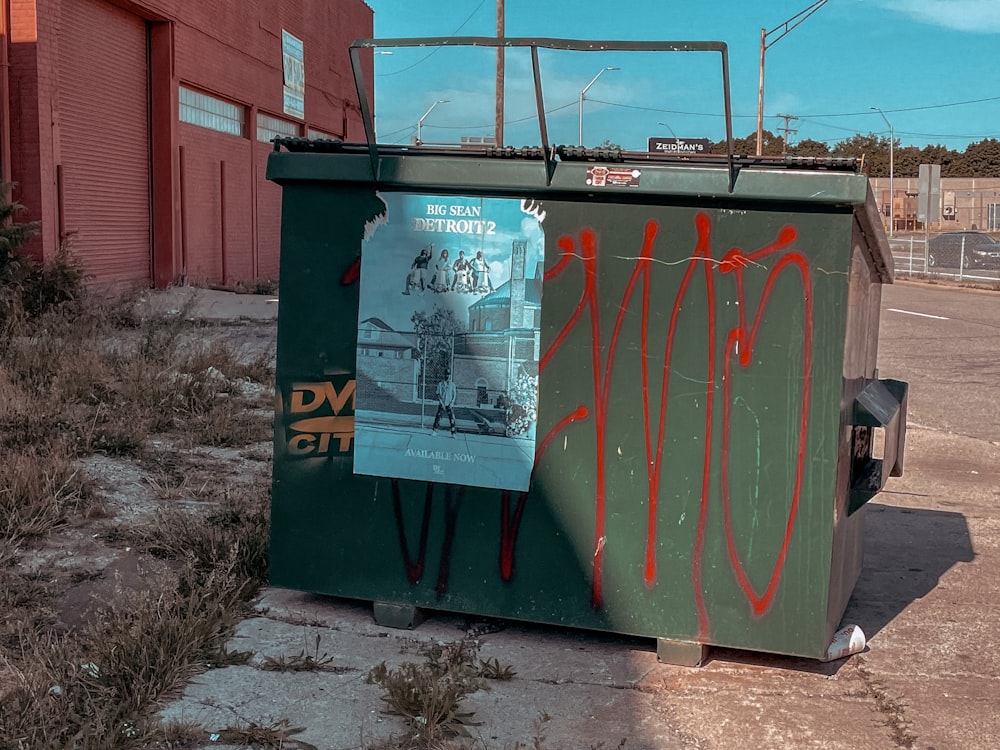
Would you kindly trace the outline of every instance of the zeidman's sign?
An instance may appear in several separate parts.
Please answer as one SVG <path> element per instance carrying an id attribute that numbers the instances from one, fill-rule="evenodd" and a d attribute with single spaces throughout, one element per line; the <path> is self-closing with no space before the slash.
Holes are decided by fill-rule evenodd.
<path id="1" fill-rule="evenodd" d="M 699 155 L 709 153 L 711 144 L 710 139 L 698 138 L 664 138 L 650 137 L 648 141 L 648 151 L 652 153 L 666 153 L 684 155 Z"/>

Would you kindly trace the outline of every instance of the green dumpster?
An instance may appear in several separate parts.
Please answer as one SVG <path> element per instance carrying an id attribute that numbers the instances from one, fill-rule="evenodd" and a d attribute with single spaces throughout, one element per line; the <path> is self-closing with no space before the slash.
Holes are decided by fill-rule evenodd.
<path id="1" fill-rule="evenodd" d="M 855 161 L 726 156 L 680 156 L 549 145 L 539 89 L 540 147 L 455 149 L 378 145 L 364 100 L 368 143 L 279 139 L 268 163 L 268 177 L 283 187 L 270 582 L 275 586 L 372 601 L 379 620 L 406 626 L 421 608 L 659 638 L 663 658 L 694 663 L 709 644 L 824 659 L 861 570 L 864 506 L 902 468 L 906 383 L 877 378 L 876 360 L 881 284 L 892 282 L 892 260 L 868 183 Z M 538 47 L 593 43 L 476 38 L 470 44 Z M 684 42 L 683 51 L 721 52 L 726 81 L 725 45 Z M 680 49 L 679 43 L 620 43 L 621 48 Z M 354 54 L 384 42 L 356 42 Z"/>

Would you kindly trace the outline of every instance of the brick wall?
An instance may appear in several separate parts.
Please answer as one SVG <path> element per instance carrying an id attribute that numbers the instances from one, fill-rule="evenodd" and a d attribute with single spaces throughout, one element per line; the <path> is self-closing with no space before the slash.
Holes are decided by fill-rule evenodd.
<path id="1" fill-rule="evenodd" d="M 256 142 L 255 112 L 283 116 L 282 28 L 303 41 L 305 69 L 305 120 L 300 125 L 355 140 L 364 137 L 347 50 L 353 40 L 372 35 L 372 12 L 362 0 L 163 0 L 105 0 L 155 24 L 169 23 L 166 53 L 158 47 L 150 69 L 153 111 L 160 114 L 154 125 L 151 185 L 154 218 L 152 255 L 158 285 L 176 280 L 184 270 L 192 280 L 223 281 L 223 248 L 228 283 L 278 275 L 279 189 L 263 179 L 269 145 Z M 15 197 L 30 209 L 29 219 L 42 219 L 43 231 L 32 247 L 37 254 L 52 255 L 59 246 L 56 167 L 60 162 L 59 120 L 58 41 L 63 4 L 78 0 L 8 0 L 11 5 L 11 172 L 19 187 Z M 244 139 L 176 123 L 177 84 L 185 84 L 248 107 L 248 126 Z M 221 184 L 220 162 L 225 162 L 225 189 Z M 168 113 L 172 122 L 164 127 L 162 112 Z M 183 199 L 185 217 L 177 215 Z M 225 215 L 218 213 L 224 196 Z M 371 70 L 365 76 L 371 87 Z"/>

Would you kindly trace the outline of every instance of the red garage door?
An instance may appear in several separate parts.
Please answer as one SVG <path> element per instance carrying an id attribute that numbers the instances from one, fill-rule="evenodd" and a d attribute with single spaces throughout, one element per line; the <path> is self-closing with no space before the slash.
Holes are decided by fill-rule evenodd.
<path id="1" fill-rule="evenodd" d="M 142 19 L 100 0 L 65 0 L 61 4 L 58 45 L 58 125 L 61 195 L 62 232 L 96 284 L 148 285 L 151 280 L 149 109 L 147 26 Z"/>

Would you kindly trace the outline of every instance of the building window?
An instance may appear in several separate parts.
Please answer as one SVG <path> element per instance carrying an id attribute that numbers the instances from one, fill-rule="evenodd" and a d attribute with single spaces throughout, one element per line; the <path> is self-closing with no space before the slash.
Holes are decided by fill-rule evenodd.
<path id="1" fill-rule="evenodd" d="M 245 107 L 184 87 L 179 85 L 179 120 L 183 122 L 240 137 L 245 136 Z"/>
<path id="2" fill-rule="evenodd" d="M 301 135 L 300 125 L 294 122 L 258 112 L 257 119 L 257 140 L 266 143 L 277 137 L 297 137 Z"/>
<path id="3" fill-rule="evenodd" d="M 996 203 L 990 203 L 988 206 L 988 231 L 1000 231 L 1000 204 Z"/>
<path id="4" fill-rule="evenodd" d="M 307 131 L 307 137 L 312 140 L 341 140 L 340 137 L 317 129 L 309 128 Z"/>

